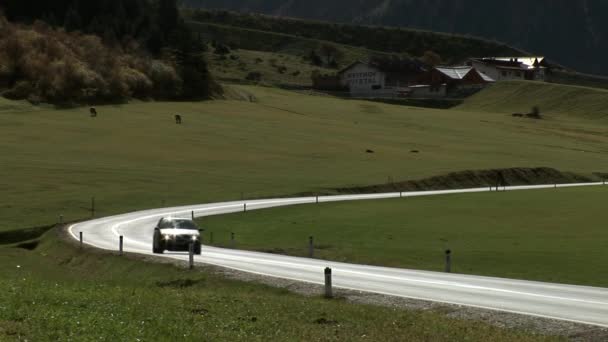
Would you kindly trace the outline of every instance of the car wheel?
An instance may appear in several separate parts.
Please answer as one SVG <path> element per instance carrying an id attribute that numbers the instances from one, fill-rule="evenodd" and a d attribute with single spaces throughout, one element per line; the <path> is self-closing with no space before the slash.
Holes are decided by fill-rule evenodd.
<path id="1" fill-rule="evenodd" d="M 153 240 L 153 253 L 158 254 L 163 254 L 164 250 L 164 246 L 162 246 L 162 244 L 160 240 L 160 234 L 159 234 L 156 232 L 155 232 Z"/>

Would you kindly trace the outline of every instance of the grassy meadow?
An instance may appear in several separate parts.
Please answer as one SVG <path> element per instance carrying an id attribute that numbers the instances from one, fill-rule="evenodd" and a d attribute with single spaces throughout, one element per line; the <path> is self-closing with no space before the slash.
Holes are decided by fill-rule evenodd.
<path id="1" fill-rule="evenodd" d="M 439 110 L 312 96 L 263 87 L 235 86 L 231 91 L 255 98 L 255 102 L 224 100 L 196 103 L 138 102 L 97 107 L 100 116 L 92 120 L 88 115 L 88 108 L 58 109 L 31 106 L 25 103 L 0 99 L 0 170 L 3 199 L 0 203 L 0 231 L 17 229 L 54 223 L 60 213 L 68 220 L 89 217 L 91 197 L 95 196 L 97 216 L 146 208 L 252 197 L 261 197 L 323 191 L 329 188 L 386 183 L 390 177 L 395 181 L 422 178 L 454 171 L 477 169 L 544 166 L 585 174 L 608 171 L 606 119 L 591 120 L 584 116 L 547 113 L 546 120 L 530 120 L 514 118 L 504 114 L 474 110 Z M 183 116 L 184 125 L 176 125 L 172 118 L 177 112 Z"/>
<path id="2" fill-rule="evenodd" d="M 207 243 L 210 231 L 214 233 L 214 245 L 229 246 L 230 233 L 235 231 L 238 248 L 273 252 L 308 257 L 308 236 L 315 238 L 315 257 L 346 262 L 438 271 L 443 271 L 445 249 L 452 249 L 453 272 L 543 281 L 608 287 L 608 280 L 603 272 L 608 254 L 608 236 L 606 202 L 608 198 L 608 186 L 587 188 L 570 188 L 454 195 L 305 205 L 261 210 L 199 219 L 199 224 L 206 229 Z"/>

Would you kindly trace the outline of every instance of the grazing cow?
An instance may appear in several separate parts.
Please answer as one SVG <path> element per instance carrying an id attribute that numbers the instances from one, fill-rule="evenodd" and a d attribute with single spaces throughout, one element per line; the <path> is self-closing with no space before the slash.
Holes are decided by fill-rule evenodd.
<path id="1" fill-rule="evenodd" d="M 182 124 L 182 120 L 181 115 L 177 114 L 176 113 L 175 118 L 176 124 Z"/>
<path id="2" fill-rule="evenodd" d="M 97 116 L 97 112 L 95 107 L 90 107 L 90 115 L 91 117 L 95 117 Z"/>

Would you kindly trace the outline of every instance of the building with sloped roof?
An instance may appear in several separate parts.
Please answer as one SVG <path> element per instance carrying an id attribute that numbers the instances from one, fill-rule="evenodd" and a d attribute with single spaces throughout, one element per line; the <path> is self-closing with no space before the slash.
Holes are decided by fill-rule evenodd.
<path id="1" fill-rule="evenodd" d="M 468 64 L 478 70 L 483 74 L 497 81 L 512 80 L 526 80 L 545 81 L 548 65 L 544 57 L 495 57 L 471 58 Z"/>
<path id="2" fill-rule="evenodd" d="M 430 85 L 429 91 L 436 90 L 440 92 L 445 92 L 446 96 L 460 97 L 465 96 L 482 88 L 495 81 L 488 76 L 481 73 L 471 66 L 442 66 L 436 67 L 420 76 L 418 80 L 419 84 Z"/>

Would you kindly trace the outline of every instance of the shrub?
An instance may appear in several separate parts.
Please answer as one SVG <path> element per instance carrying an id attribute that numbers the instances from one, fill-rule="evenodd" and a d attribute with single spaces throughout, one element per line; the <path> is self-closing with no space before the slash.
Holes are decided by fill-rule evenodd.
<path id="1" fill-rule="evenodd" d="M 252 81 L 255 82 L 260 82 L 262 79 L 262 75 L 260 72 L 254 71 L 255 72 L 251 72 L 246 76 L 246 80 Z"/>

